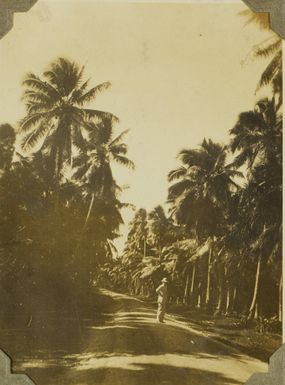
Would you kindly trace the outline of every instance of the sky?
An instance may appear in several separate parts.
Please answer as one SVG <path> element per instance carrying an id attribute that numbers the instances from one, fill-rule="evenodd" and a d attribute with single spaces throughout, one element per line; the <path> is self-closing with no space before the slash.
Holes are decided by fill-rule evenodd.
<path id="1" fill-rule="evenodd" d="M 178 165 L 176 155 L 184 148 L 196 148 L 205 137 L 227 144 L 229 137 L 228 132 L 233 126 L 240 112 L 252 109 L 259 95 L 255 95 L 255 89 L 260 76 L 266 65 L 266 61 L 254 59 L 251 54 L 253 47 L 270 36 L 268 32 L 261 31 L 254 25 L 245 26 L 245 18 L 238 14 L 247 7 L 241 1 L 227 4 L 199 3 L 119 3 L 87 1 L 40 0 L 29 12 L 15 15 L 13 28 L 0 42 L 0 101 L 1 123 L 8 122 L 16 127 L 19 120 L 26 113 L 21 99 L 22 90 L 21 82 L 25 73 L 32 72 L 40 75 L 51 61 L 62 55 L 85 66 L 86 78 L 92 78 L 93 85 L 107 81 L 112 82 L 112 87 L 98 96 L 94 107 L 114 113 L 120 118 L 120 123 L 116 128 L 116 133 L 131 129 L 125 140 L 129 147 L 129 158 L 134 161 L 136 168 L 132 171 L 114 165 L 114 174 L 119 185 L 129 186 L 122 195 L 122 201 L 132 203 L 138 208 L 143 207 L 149 210 L 160 204 L 164 204 L 167 198 L 167 173 Z M 131 210 L 123 210 L 126 225 L 121 228 L 123 237 L 116 242 L 118 249 L 122 250 L 128 223 L 134 214 Z"/>

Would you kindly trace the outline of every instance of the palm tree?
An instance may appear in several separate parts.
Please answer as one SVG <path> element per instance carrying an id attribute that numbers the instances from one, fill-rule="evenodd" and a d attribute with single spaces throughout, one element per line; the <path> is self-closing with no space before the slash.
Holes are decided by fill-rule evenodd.
<path id="1" fill-rule="evenodd" d="M 182 232 L 178 226 L 175 226 L 171 218 L 167 218 L 163 207 L 159 205 L 152 210 L 148 215 L 148 239 L 149 243 L 154 249 L 156 255 L 161 262 L 162 250 L 166 245 L 171 243 L 178 239 Z"/>
<path id="2" fill-rule="evenodd" d="M 44 145 L 48 150 L 50 158 L 52 171 L 57 180 L 64 163 L 65 162 L 71 163 L 74 144 L 80 148 L 84 140 L 84 130 L 86 123 L 89 119 L 116 119 L 112 114 L 98 110 L 86 108 L 86 105 L 95 100 L 97 95 L 103 90 L 110 87 L 110 82 L 105 82 L 89 89 L 89 80 L 84 81 L 84 67 L 80 67 L 75 63 L 64 58 L 59 58 L 51 63 L 41 77 L 31 73 L 27 74 L 23 82 L 25 89 L 23 95 L 23 99 L 27 109 L 27 113 L 20 123 L 20 134 L 22 137 L 22 148 L 27 151 L 35 149 Z"/>
<path id="3" fill-rule="evenodd" d="M 255 164 L 262 163 L 269 161 L 277 156 L 281 157 L 282 151 L 282 116 L 277 109 L 273 99 L 261 99 L 256 105 L 254 110 L 241 113 L 236 124 L 230 131 L 231 138 L 230 145 L 232 152 L 238 152 L 232 164 L 234 166 L 238 168 L 243 165 L 246 164 L 250 172 Z"/>
<path id="4" fill-rule="evenodd" d="M 110 204 L 114 208 L 111 219 L 113 226 L 118 227 L 122 220 L 121 216 L 118 209 L 122 208 L 123 204 L 118 201 L 117 196 L 121 189 L 117 184 L 113 176 L 111 164 L 115 162 L 133 169 L 134 165 L 132 161 L 127 158 L 127 145 L 122 141 L 128 130 L 123 131 L 120 135 L 114 138 L 112 122 L 108 119 L 104 119 L 98 123 L 91 121 L 84 127 L 88 128 L 88 139 L 83 142 L 84 149 L 75 160 L 74 166 L 78 166 L 74 176 L 84 188 L 84 194 L 90 201 L 88 212 L 85 221 L 84 227 L 86 227 L 95 200 L 102 206 L 110 210 Z"/>
<path id="5" fill-rule="evenodd" d="M 122 261 L 127 263 L 132 260 L 133 257 L 136 253 L 142 256 L 146 256 L 147 250 L 148 227 L 147 218 L 147 213 L 145 209 L 141 208 L 135 213 L 134 217 L 130 223 L 130 228 L 127 239 L 122 259 Z"/>
<path id="6" fill-rule="evenodd" d="M 169 188 L 169 201 L 171 209 L 179 224 L 184 224 L 189 228 L 194 229 L 199 243 L 208 243 L 209 247 L 207 270 L 206 304 L 208 305 L 210 301 L 210 270 L 214 256 L 213 249 L 216 237 L 221 235 L 226 224 L 229 211 L 231 197 L 231 193 L 239 187 L 234 180 L 235 177 L 241 177 L 242 175 L 239 171 L 235 171 L 231 165 L 226 165 L 226 147 L 208 140 L 204 139 L 198 150 L 184 150 L 179 153 L 178 157 L 183 165 L 169 173 L 169 182 L 176 181 Z"/>
<path id="7" fill-rule="evenodd" d="M 239 187 L 234 180 L 235 177 L 243 177 L 242 173 L 234 170 L 231 165 L 226 165 L 226 159 L 227 153 L 225 147 L 210 140 L 204 139 L 199 149 L 191 150 L 184 150 L 179 153 L 178 158 L 182 161 L 182 166 L 170 172 L 168 178 L 170 182 L 174 182 L 169 188 L 168 202 L 170 203 L 170 207 L 178 222 L 195 229 L 198 238 L 206 237 L 210 234 L 218 234 L 218 227 L 223 221 L 225 210 L 227 211 L 229 207 L 231 192 Z"/>
<path id="8" fill-rule="evenodd" d="M 270 85 L 271 83 L 272 87 L 273 93 L 278 96 L 278 100 L 277 104 L 280 109 L 282 102 L 282 41 L 280 37 L 273 32 L 267 39 L 263 41 L 259 44 L 253 47 L 252 51 L 255 58 L 269 58 L 271 59 L 265 70 L 263 72 L 257 87 L 257 90 L 264 86 Z M 269 19 L 267 13 L 257 13 L 250 10 L 246 10 L 239 13 L 243 16 L 247 18 L 246 25 L 253 23 L 257 25 L 261 30 L 270 31 Z"/>

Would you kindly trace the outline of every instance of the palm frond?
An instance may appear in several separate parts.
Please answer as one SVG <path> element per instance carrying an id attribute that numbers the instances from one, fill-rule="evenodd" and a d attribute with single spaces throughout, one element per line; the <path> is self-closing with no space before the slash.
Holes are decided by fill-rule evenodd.
<path id="1" fill-rule="evenodd" d="M 41 103 L 37 103 L 32 102 L 26 104 L 28 112 L 28 115 L 33 115 L 33 114 L 49 112 L 49 110 L 55 105 L 52 103 L 47 103 L 45 102 Z"/>
<path id="2" fill-rule="evenodd" d="M 92 88 L 84 94 L 79 97 L 74 102 L 80 106 L 84 105 L 84 104 L 92 101 L 95 100 L 96 96 L 103 90 L 104 90 L 108 89 L 111 85 L 111 83 L 109 82 L 105 82 L 103 83 L 98 85 Z"/>
<path id="3" fill-rule="evenodd" d="M 49 116 L 49 112 L 41 112 L 43 113 L 38 113 L 30 115 L 28 115 L 20 121 L 20 131 L 24 131 L 24 132 L 29 130 L 38 123 Z"/>
<path id="4" fill-rule="evenodd" d="M 50 84 L 40 79 L 39 77 L 32 73 L 28 73 L 30 74 L 27 74 L 23 81 L 23 85 L 29 87 L 30 89 L 38 91 L 45 94 L 54 99 L 58 100 L 60 97 L 60 95 L 56 88 L 55 88 Z"/>
<path id="5" fill-rule="evenodd" d="M 200 153 L 198 149 L 185 149 L 180 151 L 177 157 L 181 162 L 189 167 L 191 167 L 194 163 L 196 166 L 198 162 L 199 164 Z"/>
<path id="6" fill-rule="evenodd" d="M 254 12 L 249 9 L 247 9 L 240 12 L 239 13 L 240 16 L 248 18 L 247 19 L 245 23 L 245 26 L 249 24 L 253 23 L 257 25 L 263 30 L 269 30 L 270 27 L 269 22 L 269 17 L 268 13 L 264 12 Z"/>
<path id="7" fill-rule="evenodd" d="M 170 186 L 168 192 L 168 199 L 172 199 L 183 195 L 185 192 L 189 192 L 194 191 L 195 184 L 196 183 L 188 179 L 183 179 L 183 180 Z"/>
<path id="8" fill-rule="evenodd" d="M 276 40 L 272 43 L 268 44 L 264 47 L 262 46 L 258 47 L 255 51 L 255 55 L 259 57 L 263 57 L 266 58 L 270 56 L 280 50 L 281 50 L 282 46 L 282 40 L 278 37 L 276 37 Z"/>
<path id="9" fill-rule="evenodd" d="M 21 146 L 23 150 L 29 150 L 33 149 L 36 145 L 38 145 L 40 141 L 44 139 L 45 136 L 49 133 L 50 129 L 50 127 L 46 124 L 42 123 L 34 130 L 30 133 L 24 136 L 21 141 Z"/>
<path id="10" fill-rule="evenodd" d="M 119 143 L 120 143 L 123 138 L 123 137 L 131 130 L 127 129 L 125 130 L 110 142 L 110 147 L 114 146 Z"/>
<path id="11" fill-rule="evenodd" d="M 37 90 L 29 89 L 25 89 L 22 96 L 22 100 L 27 103 L 45 103 L 50 104 L 55 102 L 55 100 L 45 93 Z"/>
<path id="12" fill-rule="evenodd" d="M 120 143 L 122 144 L 119 144 L 111 146 L 109 145 L 110 152 L 113 154 L 124 155 L 126 155 L 128 151 L 128 148 L 126 144 L 124 143 Z"/>
<path id="13" fill-rule="evenodd" d="M 115 122 L 119 122 L 119 118 L 117 117 L 111 113 L 93 109 L 87 109 L 85 108 L 81 110 L 84 112 L 84 113 L 87 120 L 97 119 L 100 121 L 107 119 L 105 120 L 110 120 Z"/>
<path id="14" fill-rule="evenodd" d="M 181 166 L 176 169 L 173 170 L 168 173 L 168 181 L 171 182 L 175 180 L 179 179 L 183 177 L 187 174 L 187 169 L 185 168 L 187 167 Z"/>
<path id="15" fill-rule="evenodd" d="M 121 164 L 131 169 L 134 169 L 135 167 L 134 163 L 126 157 L 121 155 L 115 154 L 113 154 L 113 157 L 116 162 Z"/>
<path id="16" fill-rule="evenodd" d="M 260 80 L 258 84 L 257 89 L 258 90 L 263 86 L 265 86 L 269 84 L 272 80 L 272 79 L 276 77 L 278 73 L 282 73 L 282 54 L 280 51 L 271 61 L 262 74 Z"/>

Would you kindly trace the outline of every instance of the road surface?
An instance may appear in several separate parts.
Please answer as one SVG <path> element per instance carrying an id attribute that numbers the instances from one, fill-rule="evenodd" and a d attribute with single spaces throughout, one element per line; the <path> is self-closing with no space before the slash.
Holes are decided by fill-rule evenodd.
<path id="1" fill-rule="evenodd" d="M 195 331 L 188 320 L 170 315 L 166 316 L 166 324 L 157 324 L 155 317 L 155 309 L 138 299 L 104 290 L 103 294 L 112 298 L 114 305 L 111 312 L 105 315 L 108 321 L 100 325 L 92 324 L 85 327 L 83 343 L 78 351 L 74 351 L 69 354 L 57 352 L 56 356 L 44 354 L 42 358 L 27 358 L 17 363 L 17 369 L 29 373 L 36 385 L 168 385 L 226 385 L 243 384 L 254 372 L 267 372 L 267 364 L 245 355 L 232 348 L 214 340 L 205 333 Z M 80 329 L 70 334 L 70 339 L 74 339 L 74 333 L 80 333 Z M 89 331 L 86 339 L 86 331 Z"/>

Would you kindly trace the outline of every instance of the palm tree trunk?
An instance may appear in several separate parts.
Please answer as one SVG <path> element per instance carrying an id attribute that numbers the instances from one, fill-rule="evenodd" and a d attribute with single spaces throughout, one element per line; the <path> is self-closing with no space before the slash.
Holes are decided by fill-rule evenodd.
<path id="1" fill-rule="evenodd" d="M 91 213 L 92 208 L 94 201 L 95 195 L 93 192 L 92 195 L 88 211 L 85 221 L 84 225 L 82 229 L 82 233 L 83 232 L 86 226 Z"/>
<path id="2" fill-rule="evenodd" d="M 202 284 L 203 283 L 199 282 L 198 289 L 197 302 L 196 306 L 199 310 L 201 308 L 202 296 L 201 289 L 202 291 Z"/>
<path id="3" fill-rule="evenodd" d="M 216 315 L 221 314 L 222 310 L 222 306 L 224 301 L 224 295 L 225 285 L 224 283 L 226 274 L 226 270 L 222 264 L 220 262 L 218 268 L 218 276 L 219 280 L 218 289 L 218 300 L 215 313 Z"/>
<path id="4" fill-rule="evenodd" d="M 215 315 L 217 315 L 221 314 L 222 300 L 222 288 L 223 287 L 219 286 L 218 291 L 218 300 L 216 308 Z"/>
<path id="5" fill-rule="evenodd" d="M 190 294 L 191 292 L 191 297 L 192 297 L 194 292 L 195 278 L 196 270 L 196 266 L 194 263 L 192 273 L 191 285 Z"/>
<path id="6" fill-rule="evenodd" d="M 283 299 L 282 292 L 282 287 L 283 289 L 282 280 L 282 275 L 281 273 L 279 284 L 279 304 L 278 319 L 281 323 L 282 319 L 282 297 Z"/>
<path id="7" fill-rule="evenodd" d="M 249 319 L 254 317 L 256 312 L 258 295 L 259 289 L 260 274 L 261 266 L 261 255 L 258 259 L 256 270 L 255 278 L 255 282 L 253 295 L 251 304 L 249 309 L 248 316 Z"/>
<path id="8" fill-rule="evenodd" d="M 186 280 L 184 294 L 183 303 L 186 304 L 187 304 L 187 300 L 189 288 L 190 278 L 190 273 L 188 272 Z"/>
<path id="9" fill-rule="evenodd" d="M 209 307 L 210 301 L 210 297 L 211 279 L 211 273 L 210 269 L 212 257 L 212 247 L 210 247 L 208 259 L 207 277 L 206 295 L 206 297 L 205 301 L 206 307 Z"/>
<path id="10" fill-rule="evenodd" d="M 226 310 L 226 315 L 229 314 L 230 306 L 230 289 L 228 285 L 227 289 L 226 298 L 226 305 L 225 312 Z"/>

